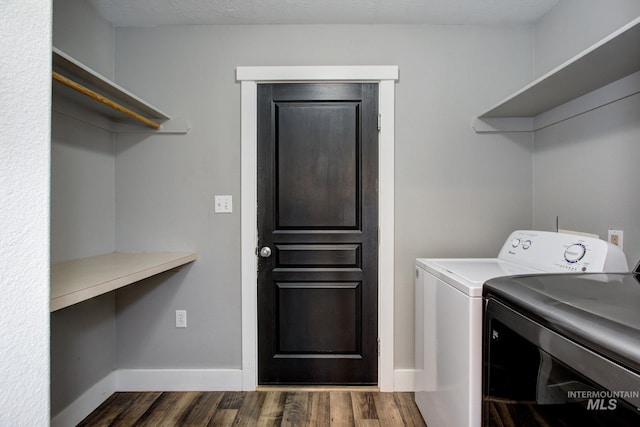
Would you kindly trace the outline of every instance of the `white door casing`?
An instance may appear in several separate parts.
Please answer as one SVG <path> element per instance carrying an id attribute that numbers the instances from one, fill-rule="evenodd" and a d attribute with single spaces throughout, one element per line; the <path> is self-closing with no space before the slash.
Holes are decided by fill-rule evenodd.
<path id="1" fill-rule="evenodd" d="M 397 66 L 301 66 L 279 67 L 240 67 L 236 71 L 236 78 L 241 84 L 241 230 L 242 304 L 242 390 L 253 391 L 257 386 L 257 254 L 257 102 L 257 83 L 315 82 L 374 82 L 379 84 L 379 108 L 381 128 L 379 134 L 379 213 L 378 332 L 380 341 L 378 387 L 383 392 L 394 391 L 394 167 L 395 83 L 398 79 L 399 71 Z"/>

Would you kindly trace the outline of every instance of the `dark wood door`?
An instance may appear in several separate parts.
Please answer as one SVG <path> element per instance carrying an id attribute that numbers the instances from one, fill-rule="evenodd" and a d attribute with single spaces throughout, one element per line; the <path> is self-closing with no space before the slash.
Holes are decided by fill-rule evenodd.
<path id="1" fill-rule="evenodd" d="M 269 248 L 270 256 L 258 256 L 258 380 L 260 384 L 377 384 L 377 320 L 378 208 L 377 181 L 378 175 L 377 84 L 282 84 L 258 85 L 258 248 Z"/>

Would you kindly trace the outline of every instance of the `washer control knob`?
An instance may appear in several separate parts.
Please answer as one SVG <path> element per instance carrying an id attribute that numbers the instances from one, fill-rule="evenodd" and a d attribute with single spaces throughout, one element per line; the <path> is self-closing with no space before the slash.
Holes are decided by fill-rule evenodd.
<path id="1" fill-rule="evenodd" d="M 522 246 L 525 251 L 526 250 L 530 248 L 532 243 L 532 241 L 531 240 L 527 240 L 522 243 Z"/>
<path id="2" fill-rule="evenodd" d="M 571 245 L 565 250 L 564 255 L 566 261 L 570 263 L 575 263 L 581 260 L 585 256 L 586 252 L 586 247 L 580 243 L 576 243 Z"/>
<path id="3" fill-rule="evenodd" d="M 520 244 L 520 240 L 519 238 L 516 238 L 512 239 L 511 243 L 512 247 L 516 248 Z"/>

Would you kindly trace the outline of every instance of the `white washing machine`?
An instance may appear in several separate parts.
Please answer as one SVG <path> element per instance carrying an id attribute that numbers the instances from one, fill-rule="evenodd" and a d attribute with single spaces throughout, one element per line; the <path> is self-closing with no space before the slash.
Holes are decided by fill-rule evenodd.
<path id="1" fill-rule="evenodd" d="M 520 230 L 512 233 L 505 242 L 497 258 L 443 259 L 416 259 L 416 357 L 415 400 L 428 427 L 478 427 L 481 423 L 482 377 L 482 287 L 487 280 L 498 277 L 524 274 L 594 272 L 628 272 L 626 257 L 620 248 L 600 239 L 569 234 L 539 231 Z"/>

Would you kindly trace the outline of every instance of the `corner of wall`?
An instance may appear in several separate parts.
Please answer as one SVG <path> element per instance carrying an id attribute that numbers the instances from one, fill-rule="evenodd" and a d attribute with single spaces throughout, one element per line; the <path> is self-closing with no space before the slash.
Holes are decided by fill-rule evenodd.
<path id="1" fill-rule="evenodd" d="M 4 14 L 0 30 L 2 94 L 0 100 L 0 221 L 2 225 L 2 243 L 0 247 L 0 280 L 3 292 L 0 307 L 0 375 L 3 384 L 0 391 L 0 425 L 47 425 L 49 418 L 49 289 L 49 169 L 50 148 L 51 38 L 51 2 L 8 0 L 2 2 L 2 9 L 11 12 Z"/>

